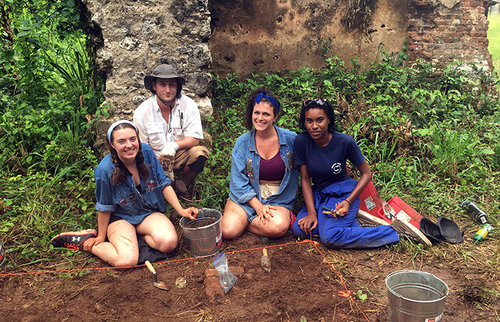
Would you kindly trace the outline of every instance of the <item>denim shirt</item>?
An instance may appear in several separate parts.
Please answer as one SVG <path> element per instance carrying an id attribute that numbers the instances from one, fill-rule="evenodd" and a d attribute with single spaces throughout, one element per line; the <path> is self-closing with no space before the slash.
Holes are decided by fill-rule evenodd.
<path id="1" fill-rule="evenodd" d="M 263 200 L 260 195 L 259 173 L 260 159 L 255 142 L 255 130 L 245 133 L 238 138 L 233 149 L 230 182 L 230 199 L 241 206 L 244 209 L 251 220 L 255 211 L 247 202 L 255 197 L 264 204 L 287 207 L 289 209 L 293 209 L 296 193 L 298 186 L 298 170 L 293 163 L 293 145 L 296 134 L 288 130 L 274 126 L 278 134 L 280 156 L 285 165 L 285 174 L 281 182 L 278 193 Z"/>
<path id="2" fill-rule="evenodd" d="M 144 161 L 149 171 L 149 177 L 146 179 L 140 178 L 141 192 L 139 192 L 135 186 L 131 175 L 127 176 L 125 184 L 112 185 L 111 178 L 115 165 L 112 163 L 110 154 L 106 155 L 95 170 L 94 176 L 96 184 L 96 210 L 103 212 L 111 212 L 111 214 L 127 221 L 132 224 L 139 224 L 145 217 L 154 212 L 166 212 L 166 205 L 162 190 L 167 186 L 171 184 L 171 180 L 167 178 L 161 166 L 152 149 L 146 144 L 142 142 L 142 152 L 144 156 Z"/>

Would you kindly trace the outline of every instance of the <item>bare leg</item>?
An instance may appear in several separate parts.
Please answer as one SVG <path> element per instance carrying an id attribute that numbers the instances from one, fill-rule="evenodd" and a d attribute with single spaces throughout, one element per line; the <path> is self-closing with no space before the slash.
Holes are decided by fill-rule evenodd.
<path id="1" fill-rule="evenodd" d="M 243 232 L 246 229 L 255 234 L 272 238 L 277 238 L 283 236 L 288 230 L 290 223 L 290 213 L 288 209 L 279 206 L 275 206 L 274 215 L 270 221 L 262 222 L 258 217 L 249 223 L 247 215 L 241 206 L 230 200 L 228 200 L 225 207 L 221 223 L 223 237 L 227 239 L 232 239 L 240 236 Z"/>
<path id="2" fill-rule="evenodd" d="M 286 208 L 278 206 L 273 206 L 277 209 L 273 211 L 274 216 L 272 217 L 270 221 L 263 221 L 257 216 L 248 226 L 248 230 L 256 234 L 272 238 L 277 238 L 283 236 L 288 230 L 290 223 L 290 211 Z"/>
<path id="3" fill-rule="evenodd" d="M 91 252 L 113 266 L 132 266 L 137 264 L 139 252 L 135 227 L 131 224 L 124 220 L 118 220 L 108 225 L 107 234 L 109 242 L 104 242 L 92 247 Z"/>
<path id="4" fill-rule="evenodd" d="M 233 239 L 239 237 L 243 232 L 249 223 L 247 215 L 245 211 L 239 205 L 228 199 L 226 204 L 221 222 L 221 226 L 223 238 L 228 239 Z"/>
<path id="5" fill-rule="evenodd" d="M 141 223 L 137 225 L 137 233 L 144 235 L 144 239 L 151 248 L 167 253 L 172 252 L 177 247 L 178 237 L 175 228 L 169 219 L 164 214 L 157 212 L 155 212 L 146 217 Z"/>

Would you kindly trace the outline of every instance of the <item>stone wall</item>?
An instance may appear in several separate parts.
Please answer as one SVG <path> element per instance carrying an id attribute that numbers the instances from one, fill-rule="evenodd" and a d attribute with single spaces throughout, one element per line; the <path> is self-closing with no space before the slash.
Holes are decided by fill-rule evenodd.
<path id="1" fill-rule="evenodd" d="M 269 70 L 296 69 L 302 67 L 320 68 L 325 64 L 324 53 L 341 57 L 349 67 L 351 59 L 357 56 L 359 64 L 367 66 L 380 57 L 378 48 L 381 43 L 387 52 L 399 52 L 403 46 L 406 35 L 406 16 L 407 0 L 250 0 L 214 0 L 209 2 L 209 7 L 212 17 L 212 35 L 209 43 L 213 59 L 212 68 L 218 72 L 236 72 L 247 76 L 252 70 Z"/>
<path id="2" fill-rule="evenodd" d="M 143 86 L 143 77 L 161 63 L 171 63 L 188 81 L 183 91 L 198 102 L 203 120 L 213 112 L 208 93 L 211 79 L 207 71 L 249 73 L 254 69 L 275 70 L 287 68 L 310 67 L 317 68 L 323 65 L 325 52 L 338 56 L 348 63 L 356 56 L 361 66 L 368 66 L 371 62 L 380 58 L 378 47 L 382 44 L 388 53 L 401 51 L 406 41 L 409 60 L 421 59 L 444 63 L 454 59 L 477 63 L 480 67 L 491 68 L 491 56 L 488 51 L 486 8 L 489 1 L 456 0 L 196 0 L 77 0 L 88 23 L 87 28 L 92 35 L 97 49 L 97 61 L 100 72 L 105 78 L 105 104 L 112 107 L 110 120 L 101 124 L 99 131 L 105 130 L 111 121 L 120 118 L 131 119 L 134 109 L 151 94 Z"/>
<path id="3" fill-rule="evenodd" d="M 419 58 L 429 61 L 443 63 L 458 60 L 475 63 L 480 67 L 489 71 L 492 67 L 491 55 L 488 50 L 488 43 L 487 34 L 488 26 L 487 15 L 488 1 L 456 0 L 431 0 L 417 1 L 409 2 L 408 15 L 407 46 L 409 59 L 414 60 Z"/>
<path id="4" fill-rule="evenodd" d="M 211 62 L 211 56 L 208 44 L 211 32 L 210 27 L 210 13 L 208 9 L 208 0 L 150 0 L 146 1 L 122 0 L 118 1 L 108 0 L 82 0 L 81 12 L 86 18 L 88 24 L 87 28 L 92 35 L 97 48 L 97 63 L 101 73 L 105 78 L 105 105 L 112 106 L 110 119 L 98 125 L 98 132 L 104 132 L 112 121 L 122 118 L 132 120 L 133 112 L 138 105 L 153 94 L 144 88 L 143 78 L 161 63 L 169 63 L 176 67 L 178 73 L 185 76 L 186 84 L 183 88 L 184 92 L 197 101 L 203 119 L 212 113 L 211 101 L 207 96 L 211 80 L 208 70 Z"/>

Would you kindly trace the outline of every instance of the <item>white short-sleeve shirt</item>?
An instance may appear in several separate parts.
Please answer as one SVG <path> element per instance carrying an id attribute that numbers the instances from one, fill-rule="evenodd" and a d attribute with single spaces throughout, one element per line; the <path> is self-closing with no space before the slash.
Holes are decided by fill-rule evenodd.
<path id="1" fill-rule="evenodd" d="M 182 93 L 181 98 L 175 98 L 175 104 L 171 112 L 169 122 L 165 121 L 162 115 L 158 104 L 156 95 L 141 103 L 134 113 L 133 123 L 138 127 L 141 141 L 148 144 L 153 150 L 158 157 L 166 142 L 179 140 L 185 137 L 193 137 L 197 139 L 203 139 L 203 133 L 200 114 L 197 104 L 190 98 Z"/>

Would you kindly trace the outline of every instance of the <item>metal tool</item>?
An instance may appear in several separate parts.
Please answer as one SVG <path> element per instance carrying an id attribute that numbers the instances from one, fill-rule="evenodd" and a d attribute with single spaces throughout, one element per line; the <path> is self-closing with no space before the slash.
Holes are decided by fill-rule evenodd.
<path id="1" fill-rule="evenodd" d="M 160 289 L 164 290 L 168 290 L 168 289 L 165 283 L 160 281 L 159 282 L 158 276 L 154 268 L 150 262 L 149 261 L 145 261 L 145 262 L 146 267 L 151 271 L 149 272 L 153 273 L 155 278 L 154 285 L 155 286 Z"/>
<path id="2" fill-rule="evenodd" d="M 333 216 L 335 218 L 340 215 L 343 210 L 344 209 L 340 208 L 336 211 L 333 209 L 328 208 L 324 206 L 321 207 L 324 209 L 323 212 L 324 214 L 328 214 Z"/>
<path id="3" fill-rule="evenodd" d="M 266 272 L 270 272 L 271 270 L 271 265 L 270 260 L 267 253 L 267 249 L 265 247 L 263 250 L 263 254 L 261 258 L 261 265 L 262 267 Z"/>

